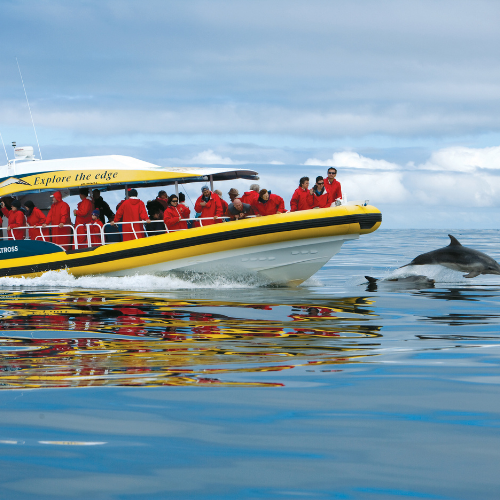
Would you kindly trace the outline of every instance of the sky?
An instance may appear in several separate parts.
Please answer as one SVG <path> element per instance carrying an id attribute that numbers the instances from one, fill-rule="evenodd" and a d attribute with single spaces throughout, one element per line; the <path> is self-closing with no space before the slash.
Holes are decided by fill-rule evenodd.
<path id="1" fill-rule="evenodd" d="M 150 0 L 73 0 L 0 0 L 2 16 L 0 67 L 0 131 L 11 159 L 11 141 L 38 149 L 16 61 L 20 64 L 43 159 L 109 154 L 128 155 L 163 166 L 198 165 L 245 165 L 258 171 L 261 185 L 289 200 L 301 176 L 326 175 L 327 166 L 335 166 L 347 200 L 368 200 L 383 211 L 383 228 L 499 228 L 500 191 L 500 2 L 493 0 L 393 0 L 299 0 L 192 0 L 188 1 Z M 239 191 L 249 189 L 249 181 L 234 182 Z M 156 193 L 146 190 L 139 194 L 145 201 Z M 190 186 L 188 195 L 199 196 L 195 186 Z M 226 193 L 230 185 L 215 186 Z"/>

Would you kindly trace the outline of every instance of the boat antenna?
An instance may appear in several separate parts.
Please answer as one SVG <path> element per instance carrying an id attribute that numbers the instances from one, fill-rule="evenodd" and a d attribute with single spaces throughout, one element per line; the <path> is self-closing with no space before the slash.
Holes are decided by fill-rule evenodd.
<path id="1" fill-rule="evenodd" d="M 39 149 L 40 159 L 43 160 L 41 152 L 34 122 L 32 115 L 30 106 L 23 79 L 19 63 L 17 58 L 16 56 L 16 61 L 19 71 L 22 83 L 28 106 L 30 115 L 34 130 L 38 148 Z"/>
<path id="2" fill-rule="evenodd" d="M 2 142 L 3 148 L 7 159 L 7 163 L 9 163 L 9 161 L 7 153 L 3 139 L 2 135 L 1 134 L 0 132 L 0 137 Z"/>

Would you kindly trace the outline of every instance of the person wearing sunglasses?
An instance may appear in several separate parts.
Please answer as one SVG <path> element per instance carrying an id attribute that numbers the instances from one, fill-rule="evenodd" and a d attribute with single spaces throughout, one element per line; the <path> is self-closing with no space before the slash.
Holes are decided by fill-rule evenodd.
<path id="1" fill-rule="evenodd" d="M 178 196 L 174 194 L 168 198 L 168 206 L 164 213 L 164 217 L 163 219 L 166 226 L 169 231 L 175 231 L 183 229 L 187 229 L 187 222 L 183 220 L 182 209 L 179 208 L 179 201 Z"/>
<path id="2" fill-rule="evenodd" d="M 336 178 L 337 173 L 337 169 L 334 167 L 330 167 L 328 170 L 328 176 L 325 180 L 325 188 L 330 193 L 331 198 L 333 204 L 337 199 L 342 198 L 341 184 Z"/>
<path id="3" fill-rule="evenodd" d="M 331 196 L 328 192 L 325 186 L 324 178 L 321 175 L 316 178 L 316 183 L 312 189 L 313 201 L 313 208 L 323 208 L 331 206 L 332 203 Z"/>

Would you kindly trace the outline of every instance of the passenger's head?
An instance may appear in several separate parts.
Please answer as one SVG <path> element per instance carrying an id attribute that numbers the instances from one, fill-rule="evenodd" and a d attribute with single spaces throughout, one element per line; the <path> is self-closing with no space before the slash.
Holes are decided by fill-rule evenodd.
<path id="1" fill-rule="evenodd" d="M 265 201 L 267 201 L 269 198 L 269 194 L 267 190 L 265 189 L 261 189 L 259 193 L 259 198 Z"/>
<path id="2" fill-rule="evenodd" d="M 54 204 L 58 202 L 62 201 L 62 195 L 60 191 L 56 191 L 51 195 L 50 196 L 52 199 L 52 204 Z"/>
<path id="3" fill-rule="evenodd" d="M 316 179 L 316 185 L 320 186 L 320 187 L 324 185 L 324 180 L 322 176 L 317 176 Z"/>
<path id="4" fill-rule="evenodd" d="M 185 201 L 185 194 L 181 192 L 180 194 L 179 192 L 179 203 L 184 203 Z"/>
<path id="5" fill-rule="evenodd" d="M 98 189 L 94 189 L 92 192 L 92 196 L 94 200 L 98 199 L 100 196 L 100 191 Z"/>
<path id="6" fill-rule="evenodd" d="M 24 204 L 25 209 L 27 210 L 29 216 L 31 214 L 35 206 L 33 202 L 31 200 L 27 200 Z"/>
<path id="7" fill-rule="evenodd" d="M 309 186 L 309 177 L 302 177 L 299 182 L 301 188 L 307 189 Z"/>
<path id="8" fill-rule="evenodd" d="M 210 190 L 208 186 L 206 185 L 201 188 L 202 194 L 205 197 L 209 197 L 210 195 Z"/>
<path id="9" fill-rule="evenodd" d="M 80 188 L 79 191 L 80 198 L 83 200 L 84 199 L 89 196 L 89 189 L 87 188 Z"/>
<path id="10" fill-rule="evenodd" d="M 235 188 L 231 188 L 228 193 L 229 196 L 232 202 L 233 200 L 239 196 L 239 191 Z"/>
<path id="11" fill-rule="evenodd" d="M 92 215 L 92 219 L 95 220 L 99 219 L 100 212 L 99 209 L 95 209 L 94 211 L 93 209 Z"/>
<path id="12" fill-rule="evenodd" d="M 259 192 L 260 188 L 261 187 L 257 184 L 254 184 L 250 185 L 250 190 L 254 191 Z"/>
<path id="13" fill-rule="evenodd" d="M 177 195 L 173 194 L 168 198 L 168 204 L 175 207 L 178 204 L 179 200 Z"/>
<path id="14" fill-rule="evenodd" d="M 13 200 L 11 203 L 11 210 L 14 212 L 20 209 L 21 208 L 21 204 L 19 200 Z"/>
<path id="15" fill-rule="evenodd" d="M 334 179 L 337 173 L 337 169 L 333 167 L 330 167 L 328 170 L 328 178 L 330 181 Z"/>
<path id="16" fill-rule="evenodd" d="M 215 195 L 216 194 L 221 198 L 222 198 L 222 194 L 221 190 L 214 190 Z"/>
<path id="17" fill-rule="evenodd" d="M 243 205 L 240 199 L 239 198 L 235 198 L 233 201 L 233 205 L 237 210 L 241 211 L 243 209 Z"/>
<path id="18" fill-rule="evenodd" d="M 132 188 L 128 190 L 128 196 L 131 197 L 137 197 L 138 195 L 137 190 L 133 188 Z"/>
<path id="19" fill-rule="evenodd" d="M 158 198 L 163 199 L 167 199 L 167 194 L 164 190 L 160 190 L 158 194 Z"/>

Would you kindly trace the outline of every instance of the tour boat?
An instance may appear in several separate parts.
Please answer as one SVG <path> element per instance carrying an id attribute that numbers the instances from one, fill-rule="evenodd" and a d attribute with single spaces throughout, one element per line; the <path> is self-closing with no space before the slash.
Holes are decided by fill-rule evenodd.
<path id="1" fill-rule="evenodd" d="M 0 277 L 37 277 L 48 271 L 65 270 L 76 277 L 86 275 L 131 276 L 136 274 L 211 273 L 227 276 L 258 278 L 263 284 L 296 286 L 309 278 L 339 252 L 343 243 L 376 230 L 381 225 L 381 212 L 365 202 L 343 203 L 337 206 L 286 213 L 214 224 L 199 227 L 114 243 L 107 242 L 105 235 L 106 224 L 101 231 L 101 245 L 95 246 L 76 247 L 68 250 L 42 236 L 34 240 L 14 240 L 12 232 L 3 229 L 6 239 L 0 240 Z M 179 185 L 194 182 L 209 183 L 213 192 L 213 182 L 241 179 L 258 180 L 257 171 L 241 168 L 224 168 L 216 166 L 163 168 L 131 157 L 114 155 L 50 160 L 34 159 L 32 147 L 16 148 L 16 158 L 8 162 L 0 179 L 0 198 L 17 198 L 23 205 L 29 199 L 46 214 L 50 206 L 51 194 L 59 190 L 63 197 L 77 195 L 81 187 L 106 191 L 163 186 L 178 189 Z M 74 234 L 76 228 L 68 227 Z"/>

